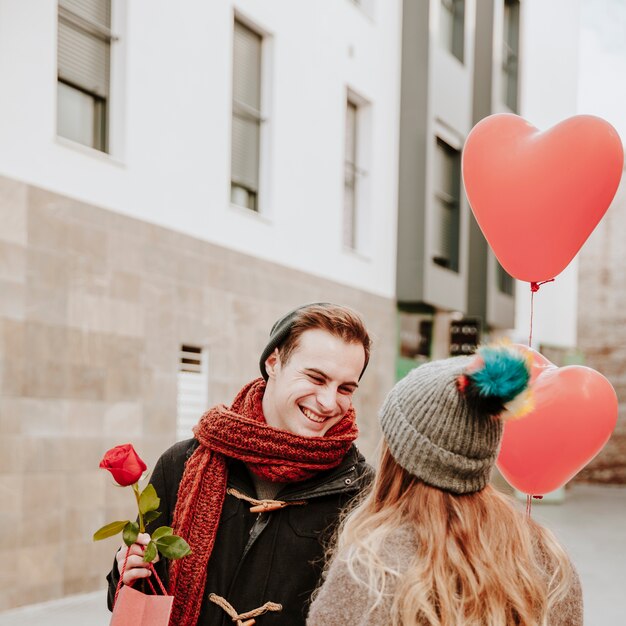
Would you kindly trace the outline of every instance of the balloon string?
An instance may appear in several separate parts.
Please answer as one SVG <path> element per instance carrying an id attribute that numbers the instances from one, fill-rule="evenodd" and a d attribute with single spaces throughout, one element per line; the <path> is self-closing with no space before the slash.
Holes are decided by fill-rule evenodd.
<path id="1" fill-rule="evenodd" d="M 530 328 L 528 344 L 529 347 L 532 347 L 533 322 L 534 312 L 534 294 L 539 290 L 540 286 L 550 282 L 554 282 L 555 278 L 539 282 L 531 282 L 530 285 L 531 296 L 530 309 Z"/>
<path id="2" fill-rule="evenodd" d="M 534 295 L 539 289 L 541 285 L 554 281 L 554 278 L 545 281 L 537 282 L 531 282 L 530 285 L 531 296 L 530 307 L 530 328 L 528 344 L 530 349 L 532 346 L 533 323 L 534 311 Z M 531 517 L 532 505 L 532 497 L 540 499 L 544 496 L 537 496 L 527 495 L 526 506 L 526 514 L 529 519 Z"/>
<path id="3" fill-rule="evenodd" d="M 541 500 L 545 496 L 541 495 L 531 495 L 527 494 L 526 510 L 526 514 L 530 519 L 531 515 L 532 503 L 532 499 L 536 499 Z"/>
<path id="4" fill-rule="evenodd" d="M 532 346 L 533 323 L 534 309 L 534 295 L 535 291 L 533 288 L 533 284 L 531 284 L 531 290 L 530 313 L 530 327 L 528 343 L 529 348 L 533 347 Z"/>

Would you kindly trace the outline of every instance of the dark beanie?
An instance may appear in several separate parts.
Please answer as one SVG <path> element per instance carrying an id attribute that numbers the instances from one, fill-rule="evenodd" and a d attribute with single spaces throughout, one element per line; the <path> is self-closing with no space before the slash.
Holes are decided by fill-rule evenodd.
<path id="1" fill-rule="evenodd" d="M 269 342 L 264 349 L 261 355 L 259 364 L 261 373 L 265 381 L 269 380 L 265 366 L 265 362 L 275 349 L 280 347 L 290 334 L 297 313 L 304 309 L 315 306 L 320 307 L 334 306 L 326 302 L 317 302 L 300 306 L 294 309 L 275 322 L 271 329 Z"/>

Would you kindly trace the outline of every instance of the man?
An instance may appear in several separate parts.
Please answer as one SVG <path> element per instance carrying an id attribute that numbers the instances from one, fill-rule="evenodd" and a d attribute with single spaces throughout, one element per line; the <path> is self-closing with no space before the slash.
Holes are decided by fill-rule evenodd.
<path id="1" fill-rule="evenodd" d="M 326 542 L 338 521 L 341 510 L 369 481 L 371 470 L 353 444 L 358 432 L 351 400 L 369 360 L 370 338 L 359 316 L 347 307 L 321 303 L 297 308 L 278 321 L 272 329 L 270 339 L 260 359 L 261 377 L 242 388 L 230 408 L 216 406 L 203 415 L 194 431 L 195 438 L 172 446 L 157 462 L 151 480 L 161 500 L 162 516 L 151 526 L 169 525 L 190 544 L 193 553 L 171 564 L 169 572 L 162 561 L 156 570 L 169 581 L 169 590 L 175 597 L 170 624 L 177 626 L 213 626 L 255 623 L 259 626 L 293 626 L 304 625 L 310 596 L 319 582 Z M 142 560 L 141 546 L 150 540 L 147 533 L 130 549 L 123 580 L 126 584 L 151 575 Z M 109 575 L 109 608 L 128 550 L 119 550 L 113 570 Z"/>

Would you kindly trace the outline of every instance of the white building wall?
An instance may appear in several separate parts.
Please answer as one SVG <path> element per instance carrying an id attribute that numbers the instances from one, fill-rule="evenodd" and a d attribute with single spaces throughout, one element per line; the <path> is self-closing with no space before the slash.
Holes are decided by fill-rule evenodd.
<path id="1" fill-rule="evenodd" d="M 114 30 L 120 35 L 113 72 L 111 157 L 56 137 L 56 3 L 52 0 L 0 0 L 0 83 L 5 97 L 0 98 L 0 174 L 256 256 L 387 297 L 394 297 L 395 275 L 401 0 L 365 3 L 365 10 L 350 0 L 292 0 L 208 2 L 201 0 L 114 0 Z M 232 54 L 232 25 L 235 11 L 268 34 L 266 50 L 269 115 L 265 186 L 267 204 L 263 216 L 229 205 Z M 344 250 L 342 243 L 345 102 L 348 87 L 369 102 L 368 197 L 362 249 L 358 254 Z"/>
<path id="2" fill-rule="evenodd" d="M 626 145 L 626 82 L 624 78 L 626 74 L 626 3 L 622 0 L 582 0 L 579 80 L 578 87 L 578 104 L 580 112 L 601 116 L 614 126 Z"/>
<path id="3" fill-rule="evenodd" d="M 522 67 L 521 86 L 521 116 L 541 130 L 545 130 L 565 119 L 578 113 L 577 102 L 580 32 L 580 0 L 523 0 L 521 22 Z M 541 344 L 563 347 L 572 347 L 576 346 L 577 270 L 577 258 L 556 278 L 555 282 L 544 285 L 534 297 L 533 346 L 537 347 Z M 517 281 L 515 339 L 528 343 L 530 324 L 530 288 L 528 283 Z"/>

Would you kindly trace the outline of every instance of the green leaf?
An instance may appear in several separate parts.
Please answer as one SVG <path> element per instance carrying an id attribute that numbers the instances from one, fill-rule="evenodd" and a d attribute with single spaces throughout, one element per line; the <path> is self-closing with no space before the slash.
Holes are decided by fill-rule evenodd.
<path id="1" fill-rule="evenodd" d="M 122 531 L 126 525 L 130 520 L 125 520 L 123 521 L 116 521 L 106 525 L 101 528 L 94 533 L 93 538 L 94 541 L 98 541 L 115 535 Z"/>
<path id="2" fill-rule="evenodd" d="M 166 526 L 163 526 L 158 528 L 152 533 L 152 538 L 155 542 L 156 541 L 160 538 L 165 536 L 172 535 L 174 530 L 170 527 Z"/>
<path id="3" fill-rule="evenodd" d="M 152 562 L 157 555 L 157 547 L 154 541 L 150 541 L 145 550 L 143 557 L 143 561 L 147 563 Z"/>
<path id="4" fill-rule="evenodd" d="M 181 558 L 191 553 L 191 549 L 185 540 L 178 536 L 174 535 L 168 535 L 160 537 L 155 543 L 160 553 L 168 559 L 173 560 Z"/>
<path id="5" fill-rule="evenodd" d="M 144 522 L 146 525 L 157 519 L 161 514 L 161 512 L 157 511 L 148 511 L 144 516 Z"/>
<path id="6" fill-rule="evenodd" d="M 139 507 L 142 514 L 143 515 L 151 511 L 156 511 L 160 503 L 160 499 L 158 497 L 155 488 L 150 483 L 141 493 L 139 501 Z"/>
<path id="7" fill-rule="evenodd" d="M 125 544 L 130 547 L 136 542 L 139 531 L 139 525 L 135 522 L 128 522 L 124 528 L 123 533 L 123 539 Z"/>

